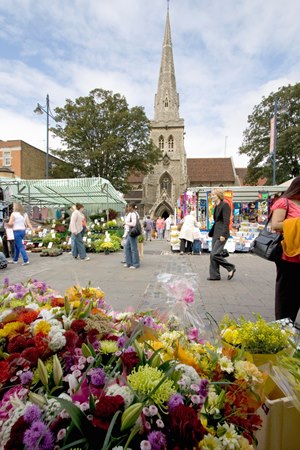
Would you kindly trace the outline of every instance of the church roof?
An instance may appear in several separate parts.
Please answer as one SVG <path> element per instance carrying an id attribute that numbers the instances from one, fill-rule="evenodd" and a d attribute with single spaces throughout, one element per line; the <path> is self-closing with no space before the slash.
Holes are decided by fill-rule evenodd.
<path id="1" fill-rule="evenodd" d="M 190 182 L 194 184 L 197 183 L 203 185 L 209 185 L 215 182 L 229 183 L 230 184 L 235 182 L 235 172 L 231 158 L 187 158 L 187 171 Z"/>

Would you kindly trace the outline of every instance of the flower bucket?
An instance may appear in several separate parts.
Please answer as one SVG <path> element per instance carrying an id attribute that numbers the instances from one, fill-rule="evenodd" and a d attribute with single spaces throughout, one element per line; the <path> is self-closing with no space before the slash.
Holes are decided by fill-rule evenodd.
<path id="1" fill-rule="evenodd" d="M 298 432 L 300 420 L 300 413 L 293 404 L 291 397 L 286 397 L 274 382 L 274 387 L 263 405 L 258 411 L 263 422 L 262 429 L 255 433 L 258 441 L 257 450 L 299 450 L 299 437 Z"/>

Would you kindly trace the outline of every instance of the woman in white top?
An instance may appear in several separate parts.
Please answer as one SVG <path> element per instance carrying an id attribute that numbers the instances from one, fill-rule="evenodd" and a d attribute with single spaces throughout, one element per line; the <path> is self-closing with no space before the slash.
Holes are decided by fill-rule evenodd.
<path id="1" fill-rule="evenodd" d="M 30 228 L 34 232 L 33 228 L 23 206 L 19 203 L 14 203 L 13 207 L 13 211 L 8 222 L 8 226 L 13 228 L 15 245 L 15 250 L 14 254 L 13 263 L 17 264 L 19 258 L 20 252 L 23 259 L 23 265 L 29 264 L 28 256 L 25 249 L 23 242 L 26 232 L 26 228 Z"/>
<path id="2" fill-rule="evenodd" d="M 192 247 L 194 239 L 194 228 L 198 225 L 196 221 L 195 212 L 195 211 L 188 210 L 188 213 L 184 218 L 182 222 L 182 227 L 180 231 L 179 237 L 180 241 L 180 253 L 181 255 L 185 253 L 191 254 L 192 252 Z"/>
<path id="3" fill-rule="evenodd" d="M 125 226 L 127 226 L 129 230 L 126 241 L 125 247 L 126 263 L 123 265 L 132 269 L 136 269 L 140 267 L 140 261 L 138 252 L 137 241 L 137 237 L 130 236 L 130 232 L 131 228 L 136 226 L 139 220 L 139 216 L 137 212 L 135 203 L 130 203 L 128 208 L 129 212 L 125 219 Z"/>

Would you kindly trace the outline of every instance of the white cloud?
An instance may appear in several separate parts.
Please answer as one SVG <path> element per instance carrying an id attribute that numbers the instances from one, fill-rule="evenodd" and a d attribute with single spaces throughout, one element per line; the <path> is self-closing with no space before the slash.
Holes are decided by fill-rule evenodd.
<path id="1" fill-rule="evenodd" d="M 149 118 L 153 117 L 154 96 L 157 86 L 166 13 L 166 0 L 154 0 L 150 2 L 138 0 L 63 0 L 41 0 L 37 2 L 33 0 L 2 0 L 0 4 L 0 96 L 1 118 L 0 139 L 22 139 L 41 148 L 45 140 L 45 121 L 32 113 L 37 102 L 42 103 L 49 92 L 52 108 L 63 105 L 66 98 L 74 99 L 97 87 L 119 92 L 126 97 L 130 105 L 143 105 Z M 265 0 L 226 0 L 222 2 L 199 0 L 172 0 L 169 5 L 177 87 L 180 97 L 180 114 L 185 120 L 186 134 L 184 143 L 189 157 L 224 156 L 226 135 L 226 156 L 233 156 L 236 166 L 246 165 L 246 158 L 238 155 L 248 116 L 264 96 L 284 85 L 300 81 L 300 49 L 299 32 L 300 2 L 296 0 Z"/>

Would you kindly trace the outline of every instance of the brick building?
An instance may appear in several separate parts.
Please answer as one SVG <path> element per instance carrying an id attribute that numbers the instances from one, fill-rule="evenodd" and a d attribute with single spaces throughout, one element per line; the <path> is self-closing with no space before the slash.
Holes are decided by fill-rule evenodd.
<path id="1" fill-rule="evenodd" d="M 13 172 L 15 176 L 24 179 L 42 179 L 46 178 L 46 153 L 43 151 L 21 140 L 12 140 L 4 141 L 0 140 L 0 167 L 9 169 Z M 60 160 L 59 159 L 49 154 L 49 169 Z"/>

